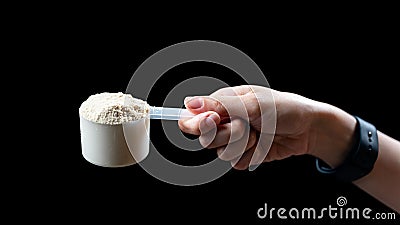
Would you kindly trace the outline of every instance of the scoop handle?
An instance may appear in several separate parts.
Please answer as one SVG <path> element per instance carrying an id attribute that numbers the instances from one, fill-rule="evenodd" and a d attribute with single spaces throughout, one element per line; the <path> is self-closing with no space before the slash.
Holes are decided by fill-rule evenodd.
<path id="1" fill-rule="evenodd" d="M 186 118 L 188 119 L 193 117 L 196 116 L 186 109 L 178 108 L 158 107 L 152 107 L 154 106 L 150 107 L 150 111 L 149 116 L 150 114 L 150 119 L 154 119 L 171 120 L 178 120 Z"/>

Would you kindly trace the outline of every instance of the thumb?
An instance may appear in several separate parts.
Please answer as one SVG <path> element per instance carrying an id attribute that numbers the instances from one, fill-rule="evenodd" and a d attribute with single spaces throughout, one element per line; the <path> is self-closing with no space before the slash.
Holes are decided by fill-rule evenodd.
<path id="1" fill-rule="evenodd" d="M 186 97 L 184 101 L 186 107 L 193 113 L 197 114 L 209 111 L 213 111 L 217 113 L 222 117 L 228 117 L 237 116 L 243 118 L 248 118 L 248 116 L 246 99 L 241 96 L 220 96 L 216 97 L 204 96 L 198 96 L 194 97 Z"/>

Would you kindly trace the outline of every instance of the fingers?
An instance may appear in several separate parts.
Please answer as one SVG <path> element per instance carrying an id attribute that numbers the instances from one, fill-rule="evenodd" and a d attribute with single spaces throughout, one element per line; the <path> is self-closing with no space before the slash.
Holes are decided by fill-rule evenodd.
<path id="1" fill-rule="evenodd" d="M 251 148 L 242 155 L 238 161 L 237 159 L 230 162 L 233 167 L 234 168 L 238 170 L 244 170 L 248 168 L 249 167 L 252 156 L 253 155 L 255 150 L 255 146 L 254 146 Z"/>
<path id="2" fill-rule="evenodd" d="M 243 119 L 248 120 L 249 116 L 249 113 L 253 115 L 260 115 L 259 102 L 255 95 L 242 95 L 240 96 L 214 96 L 216 97 L 209 96 L 205 96 L 189 97 L 185 98 L 185 105 L 192 113 L 197 114 L 209 111 L 213 111 L 217 113 L 222 117 L 240 117 Z"/>
<path id="3" fill-rule="evenodd" d="M 234 159 L 239 157 L 240 158 L 243 154 L 245 152 L 252 148 L 256 144 L 257 140 L 257 135 L 255 130 L 251 129 L 250 133 L 249 134 L 244 136 L 241 140 L 231 143 L 226 146 L 224 146 L 217 148 L 217 152 L 218 156 L 221 160 L 228 161 L 234 160 Z"/>
<path id="4" fill-rule="evenodd" d="M 231 142 L 236 142 L 244 137 L 248 137 L 249 124 L 241 119 L 237 118 L 230 121 L 232 122 L 219 125 L 217 129 L 219 129 L 215 136 L 211 136 L 202 132 L 205 131 L 210 131 L 215 127 L 209 127 L 213 125 L 211 124 L 201 123 L 200 129 L 202 130 L 199 140 L 202 145 L 207 148 L 215 148 L 219 147 L 224 146 Z M 210 143 L 206 145 L 204 143 Z M 212 138 L 212 140 L 208 139 Z"/>
<path id="5" fill-rule="evenodd" d="M 242 85 L 240 86 L 230 87 L 222 88 L 216 91 L 209 96 L 215 97 L 218 96 L 239 96 L 253 91 L 250 85 Z"/>
<path id="6" fill-rule="evenodd" d="M 266 155 L 261 158 L 257 158 L 258 163 L 265 162 L 270 162 L 276 160 L 280 160 L 286 158 L 291 155 L 292 155 L 292 150 L 281 144 L 274 142 L 269 149 Z M 237 158 L 236 159 L 230 160 L 232 165 L 235 169 L 242 170 L 249 168 L 249 166 L 254 165 L 258 165 L 253 162 L 255 158 L 259 157 L 261 153 L 256 153 L 260 150 L 259 149 L 257 145 L 254 145 L 243 154 L 240 158 L 241 159 Z"/>
<path id="7" fill-rule="evenodd" d="M 258 165 L 254 168 L 251 169 L 253 170 L 260 164 L 265 160 L 268 155 L 271 148 L 270 148 L 273 142 L 275 136 L 271 134 L 261 133 L 260 133 L 258 142 L 256 146 L 256 148 L 250 162 L 250 165 Z"/>
<path id="8" fill-rule="evenodd" d="M 220 117 L 217 113 L 210 111 L 208 112 L 201 113 L 190 119 L 182 119 L 178 121 L 179 128 L 184 132 L 187 133 L 195 135 L 200 135 L 202 132 L 205 133 L 212 129 L 215 125 L 220 123 Z M 202 125 L 203 129 L 204 130 L 200 131 L 200 124 L 201 122 L 205 124 L 209 124 L 209 126 L 206 126 Z"/>
<path id="9" fill-rule="evenodd" d="M 191 112 L 196 114 L 208 111 L 213 111 L 217 113 L 222 116 L 226 116 L 229 114 L 228 113 L 225 107 L 226 105 L 230 105 L 234 103 L 235 99 L 230 98 L 225 100 L 225 104 L 221 104 L 223 103 L 221 101 L 209 96 L 200 96 L 196 97 L 186 97 L 184 101 L 186 108 L 190 110 Z"/>

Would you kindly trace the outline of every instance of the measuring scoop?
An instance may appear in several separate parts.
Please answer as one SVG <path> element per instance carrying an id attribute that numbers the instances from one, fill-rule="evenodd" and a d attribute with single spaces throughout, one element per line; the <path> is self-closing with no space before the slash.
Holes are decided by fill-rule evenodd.
<path id="1" fill-rule="evenodd" d="M 184 118 L 191 118 L 195 115 L 186 109 L 161 107 L 154 107 L 150 106 L 149 115 L 141 119 L 134 121 L 126 122 L 122 124 L 110 125 L 97 123 L 87 120 L 80 115 L 80 126 L 81 138 L 82 154 L 85 159 L 91 163 L 99 166 L 108 167 L 119 167 L 132 165 L 145 159 L 149 152 L 150 136 L 150 119 L 177 120 Z"/>

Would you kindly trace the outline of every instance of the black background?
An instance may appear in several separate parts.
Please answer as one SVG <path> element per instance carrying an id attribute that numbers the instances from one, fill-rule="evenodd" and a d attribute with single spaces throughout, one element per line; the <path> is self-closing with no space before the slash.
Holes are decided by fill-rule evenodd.
<path id="1" fill-rule="evenodd" d="M 351 184 L 340 183 L 316 172 L 313 157 L 299 156 L 262 165 L 254 172 L 232 170 L 222 177 L 210 183 L 198 186 L 186 187 L 171 185 L 155 179 L 137 165 L 121 168 L 104 168 L 90 164 L 81 156 L 78 107 L 87 97 L 95 93 L 124 91 L 136 68 L 147 58 L 161 49 L 183 41 L 202 39 L 222 42 L 240 49 L 257 63 L 274 89 L 297 93 L 313 99 L 333 104 L 374 124 L 381 131 L 399 140 L 398 86 L 396 81 L 398 74 L 398 37 L 390 25 L 368 21 L 364 23 L 357 22 L 351 23 L 325 23 L 309 25 L 290 23 L 278 29 L 260 26 L 245 31 L 220 34 L 205 29 L 189 34 L 183 31 L 157 31 L 151 34 L 144 32 L 131 32 L 119 40 L 101 27 L 85 26 L 75 29 L 69 40 L 61 43 L 61 50 L 71 56 L 59 62 L 58 72 L 65 75 L 54 78 L 54 83 L 64 83 L 67 93 L 60 104 L 69 119 L 62 131 L 66 135 L 53 139 L 63 152 L 54 156 L 59 160 L 51 160 L 41 172 L 49 182 L 46 186 L 37 185 L 51 200 L 45 204 L 50 208 L 58 209 L 62 206 L 71 205 L 64 210 L 53 210 L 59 218 L 72 219 L 76 218 L 87 221 L 106 220 L 130 220 L 145 219 L 149 224 L 159 219 L 164 222 L 181 222 L 187 224 L 203 221 L 210 223 L 214 220 L 229 223 L 245 220 L 247 224 L 272 223 L 268 219 L 262 220 L 257 218 L 256 211 L 265 203 L 274 208 L 310 207 L 321 208 L 336 204 L 338 196 L 346 196 L 349 207 L 370 208 L 375 212 L 392 212 L 392 210 Z M 163 102 L 163 97 L 178 83 L 190 77 L 203 75 L 217 77 L 233 86 L 244 84 L 233 72 L 223 67 L 208 63 L 197 62 L 185 64 L 172 69 L 163 76 L 172 82 L 157 83 L 148 100 L 151 105 L 158 105 Z M 190 154 L 174 147 L 163 135 L 159 121 L 151 121 L 151 139 L 159 151 L 174 162 L 185 164 L 199 164 L 216 157 L 210 149 Z M 373 223 L 379 221 L 349 221 L 337 219 L 326 222 L 334 224 L 365 222 Z M 275 220 L 280 223 L 320 222 L 303 220 Z M 52 170 L 60 171 L 57 176 L 52 176 Z"/>

